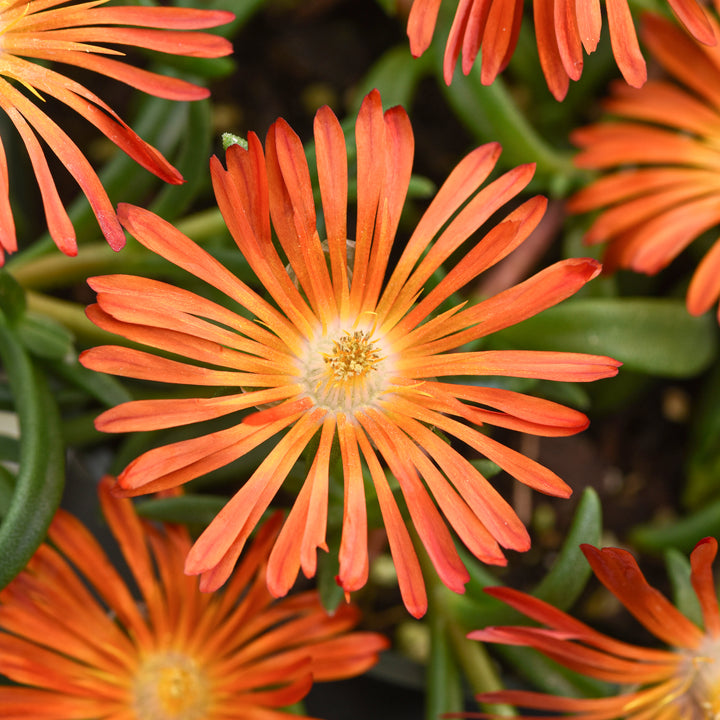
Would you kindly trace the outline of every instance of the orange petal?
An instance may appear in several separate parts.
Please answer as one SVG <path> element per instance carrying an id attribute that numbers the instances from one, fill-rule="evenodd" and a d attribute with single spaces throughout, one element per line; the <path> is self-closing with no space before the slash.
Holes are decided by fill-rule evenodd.
<path id="1" fill-rule="evenodd" d="M 372 477 L 386 530 L 391 553 L 396 570 L 403 603 L 413 617 L 422 617 L 427 610 L 427 597 L 421 568 L 408 531 L 378 459 L 364 432 L 358 429 L 356 433 L 360 447 Z"/>
<path id="2" fill-rule="evenodd" d="M 641 87 L 647 81 L 647 68 L 639 47 L 632 16 L 626 0 L 606 0 L 606 8 L 612 48 L 618 67 L 628 84 L 634 87 Z"/>
<path id="3" fill-rule="evenodd" d="M 718 608 L 718 600 L 712 570 L 712 564 L 717 554 L 718 544 L 715 538 L 707 537 L 700 541 L 695 547 L 690 557 L 691 565 L 691 581 L 695 592 L 701 605 L 705 630 L 711 637 L 716 638 L 720 635 L 720 614 Z"/>
<path id="4" fill-rule="evenodd" d="M 708 45 L 713 46 L 717 44 L 717 39 L 705 9 L 695 0 L 668 0 L 670 6 L 680 21 L 691 35 L 699 42 Z"/>
<path id="5" fill-rule="evenodd" d="M 413 267 L 435 236 L 446 223 L 488 177 L 499 157 L 501 149 L 498 143 L 488 143 L 477 148 L 462 159 L 455 167 L 436 194 L 417 225 L 386 285 L 377 309 L 378 317 L 381 320 L 394 303 L 402 287 L 409 277 Z"/>
<path id="6" fill-rule="evenodd" d="M 429 46 L 433 35 L 441 2 L 441 0 L 414 0 L 408 17 L 407 34 L 409 38 L 411 53 L 416 57 L 422 55 Z"/>
<path id="7" fill-rule="evenodd" d="M 576 6 L 576 0 L 555 0 L 554 14 L 556 35 L 558 49 L 563 66 L 569 78 L 577 81 L 581 76 L 583 68 L 583 49 L 579 30 Z M 580 0 L 579 5 L 583 4 L 588 0 Z"/>
<path id="8" fill-rule="evenodd" d="M 226 581 L 247 539 L 299 456 L 315 433 L 322 418 L 313 413 L 303 415 L 278 443 L 243 486 L 224 507 L 200 536 L 189 553 L 186 561 L 185 572 L 189 574 L 203 574 L 200 588 L 204 591 L 216 589 Z"/>
<path id="9" fill-rule="evenodd" d="M 91 206 L 106 239 L 114 251 L 124 247 L 125 238 L 110 201 L 99 179 L 85 157 L 65 133 L 48 117 L 21 93 L 4 80 L 0 79 L 0 106 L 9 114 L 13 113 L 13 106 L 44 139 L 80 186 Z"/>
<path id="10" fill-rule="evenodd" d="M 600 4 L 600 0 L 583 0 L 575 3 L 575 9 L 577 20 L 579 35 L 584 48 L 588 54 L 594 52 L 599 41 L 602 23 L 602 16 Z"/>
<path id="11" fill-rule="evenodd" d="M 616 548 L 604 548 L 600 550 L 584 543 L 581 547 L 596 576 L 650 632 L 663 641 L 678 648 L 696 649 L 702 640 L 703 635 L 699 628 L 678 611 L 661 593 L 649 585 L 633 557 L 626 551 Z"/>
<path id="12" fill-rule="evenodd" d="M 569 79 L 561 58 L 557 40 L 554 12 L 554 0 L 533 0 L 534 18 L 535 31 L 540 63 L 550 91 L 556 100 L 562 101 L 567 93 L 569 85 Z"/>
<path id="13" fill-rule="evenodd" d="M 337 430 L 343 466 L 344 492 L 343 526 L 339 557 L 339 582 L 346 592 L 358 590 L 366 584 L 368 575 L 367 524 L 367 513 L 363 482 L 362 466 L 353 424 L 344 414 L 337 414 Z"/>
<path id="14" fill-rule="evenodd" d="M 67 255 L 74 257 L 77 253 L 76 234 L 59 196 L 55 182 L 42 149 L 34 133 L 20 113 L 8 108 L 8 115 L 21 136 L 28 152 L 41 193 L 49 233 L 58 248 Z M 10 237 L 14 237 L 14 229 Z"/>
<path id="15" fill-rule="evenodd" d="M 501 71 L 508 65 L 516 46 L 519 35 L 523 13 L 523 0 L 494 0 L 490 5 L 482 38 L 483 52 L 481 72 L 481 82 L 485 85 L 490 85 Z M 473 52 L 476 42 L 468 43 L 468 35 L 473 40 L 477 31 L 473 25 L 473 18 L 471 14 L 465 34 L 466 43 L 463 49 L 463 72 L 467 75 L 471 68 L 470 60 L 474 59 Z M 466 47 L 470 54 L 466 55 Z"/>
<path id="16" fill-rule="evenodd" d="M 481 352 L 449 353 L 434 357 L 403 360 L 398 363 L 400 369 L 416 378 L 428 378 L 443 375 L 495 375 L 513 377 L 525 377 L 539 379 L 585 382 L 615 376 L 621 363 L 610 358 L 579 353 L 547 352 L 542 351 L 485 351 Z"/>
<path id="17" fill-rule="evenodd" d="M 469 580 L 469 575 L 458 555 L 447 527 L 421 482 L 413 465 L 400 451 L 400 447 L 394 436 L 398 436 L 399 430 L 383 419 L 382 414 L 369 407 L 364 413 L 357 413 L 357 418 L 365 431 L 381 452 L 391 471 L 400 484 L 412 520 L 436 570 L 444 584 L 455 592 L 463 593 L 465 583 Z"/>
<path id="18" fill-rule="evenodd" d="M 397 106 L 390 109 L 384 114 L 385 132 L 385 162 L 384 175 L 368 266 L 366 286 L 362 302 L 362 309 L 367 312 L 373 312 L 383 286 L 389 259 L 410 182 L 414 151 L 414 139 L 409 117 L 403 108 Z"/>
<path id="19" fill-rule="evenodd" d="M 700 315 L 708 310 L 711 306 L 720 296 L 720 241 L 717 239 L 698 266 L 691 280 L 687 295 L 687 310 L 694 315 Z"/>
<path id="20" fill-rule="evenodd" d="M 380 94 L 377 90 L 372 90 L 363 100 L 355 125 L 355 132 L 357 151 L 357 219 L 355 239 L 356 243 L 350 294 L 350 312 L 354 315 L 359 312 L 368 276 L 368 266 L 372 242 L 379 209 L 387 159 L 386 128 Z"/>
<path id="21" fill-rule="evenodd" d="M 316 163 L 326 229 L 333 286 L 337 307 L 347 309 L 349 294 L 347 266 L 347 210 L 348 186 L 347 153 L 343 131 L 337 118 L 326 105 L 318 111 L 314 120 L 314 135 L 316 146 Z"/>

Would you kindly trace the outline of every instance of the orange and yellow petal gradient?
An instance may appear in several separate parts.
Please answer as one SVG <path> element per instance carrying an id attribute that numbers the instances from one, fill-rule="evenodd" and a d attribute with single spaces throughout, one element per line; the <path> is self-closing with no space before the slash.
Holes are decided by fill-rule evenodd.
<path id="1" fill-rule="evenodd" d="M 136 135 L 104 101 L 85 87 L 54 68 L 58 64 L 77 66 L 108 77 L 150 94 L 174 100 L 195 100 L 207 97 L 207 90 L 177 78 L 168 77 L 135 67 L 123 61 L 124 53 L 113 46 L 137 47 L 171 54 L 199 57 L 220 57 L 232 52 L 231 44 L 222 37 L 194 31 L 224 24 L 234 18 L 231 12 L 164 7 L 104 6 L 107 0 L 80 2 L 73 0 L 2 0 L 0 9 L 0 105 L 17 131 L 28 153 L 39 186 L 49 233 L 60 250 L 69 255 L 78 253 L 75 232 L 58 193 L 56 180 L 50 169 L 40 139 L 50 148 L 72 176 L 88 199 L 104 236 L 114 250 L 124 246 L 125 237 L 106 192 L 91 165 L 78 147 L 65 132 L 41 107 L 43 98 L 53 97 L 87 119 L 115 144 L 146 169 L 169 183 L 183 183 L 183 177 L 159 152 Z M 6 254 L 17 250 L 17 240 L 9 196 L 9 177 L 5 149 L 0 146 L 0 266 Z"/>
<path id="2" fill-rule="evenodd" d="M 508 690 L 481 694 L 477 699 L 489 703 L 507 703 L 528 709 L 562 713 L 562 717 L 598 720 L 699 720 L 717 717 L 720 712 L 720 615 L 711 566 L 717 553 L 717 540 L 705 537 L 691 553 L 691 581 L 702 611 L 704 630 L 691 622 L 646 580 L 633 557 L 626 551 L 615 548 L 598 549 L 588 545 L 581 548 L 597 577 L 647 630 L 672 648 L 665 650 L 639 647 L 604 635 L 541 600 L 508 588 L 491 588 L 486 591 L 537 622 L 539 626 L 490 627 L 471 633 L 468 637 L 487 642 L 532 647 L 575 672 L 626 687 L 614 696 L 594 699 L 561 697 L 528 691 Z M 481 713 L 462 715 L 469 718 L 497 717 Z"/>
<path id="3" fill-rule="evenodd" d="M 106 518 L 140 595 L 138 601 L 90 532 L 70 514 L 60 511 L 50 527 L 49 542 L 38 549 L 25 570 L 0 593 L 0 673 L 17 684 L 0 686 L 0 705 L 4 720 L 84 720 L 280 720 L 293 717 L 280 709 L 303 698 L 314 681 L 340 679 L 360 674 L 373 665 L 388 642 L 379 634 L 351 631 L 360 618 L 355 606 L 343 606 L 331 617 L 326 614 L 316 592 L 305 592 L 276 602 L 267 591 L 264 578 L 267 555 L 278 533 L 280 517 L 269 520 L 258 532 L 223 591 L 210 594 L 200 592 L 197 579 L 184 575 L 183 566 L 191 541 L 185 527 L 173 525 L 157 526 L 138 519 L 130 500 L 111 497 L 112 480 L 106 477 L 100 484 L 100 500 Z"/>
<path id="4" fill-rule="evenodd" d="M 586 382 L 616 375 L 619 363 L 606 357 L 572 353 L 482 350 L 480 339 L 568 298 L 600 271 L 592 259 L 563 260 L 493 298 L 453 305 L 449 298 L 520 245 L 541 220 L 545 198 L 516 199 L 532 178 L 532 166 L 517 167 L 487 182 L 501 151 L 495 143 L 477 148 L 454 168 L 408 239 L 397 248 L 396 234 L 411 174 L 414 138 L 406 112 L 397 106 L 384 112 L 377 90 L 366 96 L 357 119 L 357 224 L 347 228 L 348 173 L 346 144 L 339 121 L 326 107 L 315 118 L 316 155 L 324 224 L 321 239 L 309 170 L 301 141 L 283 119 L 271 126 L 265 145 L 252 133 L 245 148 L 230 146 L 225 167 L 214 157 L 210 167 L 217 200 L 231 234 L 258 281 L 259 290 L 250 287 L 169 223 L 138 207 L 120 206 L 120 221 L 141 244 L 219 290 L 228 300 L 223 305 L 155 280 L 121 275 L 89 279 L 98 299 L 87 314 L 100 327 L 148 348 L 105 346 L 84 352 L 80 361 L 88 368 L 128 377 L 213 388 L 212 396 L 129 402 L 103 413 L 95 423 L 101 431 L 122 432 L 175 427 L 238 413 L 226 428 L 145 452 L 118 476 L 118 494 L 137 495 L 174 487 L 236 460 L 271 438 L 276 444 L 196 542 L 188 557 L 186 571 L 202 575 L 202 588 L 215 589 L 227 580 L 248 537 L 299 459 L 310 451 L 307 476 L 269 560 L 268 583 L 272 594 L 283 596 L 300 572 L 315 575 L 317 549 L 326 550 L 327 506 L 331 483 L 345 496 L 337 582 L 349 593 L 363 587 L 368 575 L 366 484 L 372 483 L 384 521 L 405 604 L 413 615 L 423 615 L 427 604 L 419 563 L 405 522 L 408 514 L 444 584 L 461 593 L 469 576 L 455 548 L 449 525 L 476 557 L 488 563 L 505 564 L 503 549 L 527 550 L 530 536 L 508 503 L 468 459 L 437 431 L 498 464 L 521 482 L 548 494 L 566 497 L 572 490 L 553 472 L 490 437 L 484 430 L 492 425 L 544 436 L 571 435 L 588 426 L 584 414 L 556 403 L 493 386 L 497 376 Z M 516 206 L 479 238 L 475 234 L 511 200 Z M 444 262 L 457 251 L 461 258 L 433 288 L 432 279 Z M 229 309 L 236 303 L 247 310 L 252 320 Z M 273 226 L 281 249 L 272 240 Z"/>
<path id="5" fill-rule="evenodd" d="M 574 132 L 572 139 L 581 149 L 575 160 L 579 167 L 604 171 L 603 175 L 571 198 L 569 208 L 575 212 L 600 211 L 585 236 L 589 244 L 608 242 L 604 261 L 607 272 L 622 267 L 653 275 L 672 262 L 686 247 L 706 232 L 712 233 L 713 242 L 694 273 L 687 292 L 687 308 L 692 315 L 699 315 L 709 310 L 720 298 L 720 243 L 717 238 L 720 221 L 720 173 L 718 169 L 720 134 L 720 46 L 706 47 L 698 44 L 669 22 L 648 14 L 643 21 L 643 40 L 657 61 L 678 83 L 667 80 L 654 80 L 638 91 L 617 85 L 605 106 L 613 117 Z M 716 21 L 712 20 L 713 30 L 720 32 Z"/>

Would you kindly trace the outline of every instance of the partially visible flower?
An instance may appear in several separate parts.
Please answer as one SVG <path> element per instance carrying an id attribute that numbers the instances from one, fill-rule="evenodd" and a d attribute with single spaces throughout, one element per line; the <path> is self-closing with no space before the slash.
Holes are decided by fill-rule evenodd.
<path id="1" fill-rule="evenodd" d="M 644 648 L 610 638 L 535 597 L 507 588 L 489 588 L 487 592 L 539 623 L 542 627 L 490 627 L 471 633 L 470 638 L 489 642 L 531 647 L 572 670 L 584 675 L 623 686 L 616 696 L 593 699 L 561 697 L 528 691 L 506 690 L 480 694 L 478 700 L 489 703 L 507 703 L 529 709 L 560 713 L 562 717 L 598 720 L 712 720 L 720 716 L 720 615 L 711 566 L 717 553 L 717 540 L 706 538 L 697 544 L 691 555 L 691 582 L 702 611 L 704 629 L 691 622 L 657 590 L 649 585 L 631 554 L 618 548 L 598 549 L 586 544 L 582 549 L 596 576 L 646 629 L 673 648 L 668 650 Z M 474 713 L 464 716 L 479 718 L 493 717 L 482 713 Z"/>
<path id="2" fill-rule="evenodd" d="M 670 23 L 656 16 L 647 15 L 643 24 L 643 40 L 666 71 L 687 87 L 681 87 L 669 81 L 653 81 L 637 92 L 617 84 L 605 106 L 615 117 L 575 131 L 571 138 L 581 149 L 574 161 L 579 167 L 609 171 L 570 199 L 568 206 L 572 212 L 601 211 L 585 235 L 589 244 L 609 242 L 604 259 L 606 272 L 621 267 L 652 275 L 660 271 L 693 241 L 706 231 L 720 232 L 720 46 L 706 47 L 698 45 Z M 687 294 L 687 309 L 693 316 L 707 312 L 720 296 L 720 243 L 716 239 L 693 275 Z M 720 32 L 717 22 L 711 21 L 715 31 Z"/>
<path id="3" fill-rule="evenodd" d="M 453 0 L 457 6 L 445 50 L 443 67 L 445 82 L 450 85 L 458 58 L 462 53 L 462 72 L 468 75 L 481 48 L 481 81 L 488 86 L 509 63 L 517 43 L 525 4 L 524 0 Z M 583 69 L 583 53 L 594 53 L 600 39 L 602 20 L 600 0 L 534 0 L 534 23 L 540 63 L 551 93 L 560 101 L 566 96 L 570 79 L 579 80 Z M 638 45 L 633 19 L 626 0 L 606 0 L 605 5 L 612 49 L 619 68 L 627 82 L 634 87 L 640 87 L 647 79 L 646 66 Z M 430 45 L 442 0 L 413 0 L 407 30 L 413 55 L 420 57 Z M 668 4 L 689 33 L 702 44 L 715 45 L 717 38 L 702 0 L 668 0 Z M 720 10 L 720 0 L 715 0 L 716 9 Z"/>
<path id="4" fill-rule="evenodd" d="M 229 22 L 234 16 L 230 12 L 166 7 L 102 7 L 107 1 L 78 2 L 74 0 L 0 0 L 0 106 L 17 130 L 28 152 L 40 190 L 49 232 L 57 246 L 69 256 L 77 253 L 75 232 L 61 201 L 38 136 L 47 144 L 75 179 L 90 203 L 105 237 L 113 249 L 121 249 L 125 239 L 111 203 L 95 172 L 79 148 L 39 105 L 46 96 L 53 97 L 85 117 L 113 142 L 146 169 L 166 181 L 177 184 L 183 182 L 182 176 L 158 151 L 138 137 L 103 100 L 79 83 L 47 66 L 46 61 L 81 67 L 122 82 L 147 93 L 172 100 L 195 100 L 207 97 L 207 90 L 176 78 L 159 75 L 130 65 L 120 60 L 122 52 L 106 45 L 139 47 L 177 55 L 201 57 L 217 57 L 229 54 L 233 50 L 227 40 L 210 34 L 186 31 L 213 27 Z M 4 255 L 17 250 L 15 227 L 9 199 L 9 177 L 4 148 L 0 142 L 0 266 L 4 260 Z"/>
<path id="5" fill-rule="evenodd" d="M 253 133 L 246 149 L 234 144 L 227 150 L 227 171 L 215 157 L 210 165 L 218 204 L 236 243 L 264 289 L 260 296 L 169 223 L 138 207 L 120 206 L 120 220 L 139 242 L 227 295 L 225 306 L 167 284 L 139 277 L 112 276 L 89 279 L 99 296 L 87 314 L 99 327 L 155 349 L 173 353 L 180 361 L 125 347 L 105 346 L 83 352 L 81 363 L 97 371 L 150 380 L 236 389 L 229 395 L 129 402 L 103 413 L 95 423 L 102 432 L 123 432 L 174 427 L 243 412 L 227 429 L 152 450 L 132 462 L 119 476 L 120 494 L 136 495 L 176 486 L 235 460 L 276 435 L 282 435 L 262 463 L 200 537 L 187 559 L 187 572 L 203 574 L 203 588 L 216 588 L 226 580 L 247 538 L 303 452 L 312 447 L 309 472 L 270 558 L 267 583 L 276 596 L 288 592 L 301 568 L 308 578 L 316 572 L 316 548 L 325 549 L 329 483 L 342 483 L 345 497 L 338 581 L 348 593 L 364 586 L 368 575 L 366 483 L 372 482 L 382 514 L 406 607 L 417 616 L 425 612 L 426 596 L 419 563 L 396 499 L 400 496 L 443 582 L 460 593 L 469 577 L 438 507 L 469 549 L 484 562 L 505 564 L 501 547 L 527 550 L 530 536 L 512 509 L 473 464 L 438 433 L 449 436 L 500 465 L 520 481 L 545 493 L 567 497 L 571 489 L 550 470 L 495 441 L 478 427 L 493 425 L 545 436 L 571 435 L 587 427 L 587 417 L 562 405 L 492 386 L 489 375 L 586 382 L 615 375 L 619 364 L 610 358 L 574 353 L 458 350 L 567 298 L 600 271 L 591 258 L 561 261 L 522 283 L 479 303 L 448 304 L 450 297 L 521 244 L 541 219 L 547 201 L 539 196 L 520 204 L 470 247 L 434 288 L 431 282 L 442 264 L 531 181 L 533 166 L 517 167 L 480 189 L 500 155 L 495 143 L 477 148 L 454 169 L 391 265 L 394 241 L 411 174 L 414 141 L 408 117 L 399 106 L 384 113 L 377 90 L 365 97 L 356 123 L 358 208 L 354 242 L 348 240 L 347 213 L 348 176 L 346 143 L 340 123 L 327 106 L 315 116 L 315 141 L 326 241 L 320 239 L 309 169 L 301 140 L 282 119 L 272 125 L 264 148 Z M 383 460 L 399 485 L 395 493 L 387 480 Z M 271 219 L 285 258 L 272 244 Z M 230 309 L 237 303 L 247 311 L 241 315 Z"/>
<path id="6" fill-rule="evenodd" d="M 332 617 L 326 614 L 314 590 L 275 602 L 265 587 L 264 568 L 279 525 L 273 518 L 262 527 L 224 591 L 213 594 L 199 592 L 197 579 L 183 574 L 183 563 L 191 542 L 184 526 L 158 526 L 139 520 L 129 500 L 111 498 L 110 478 L 100 483 L 100 500 L 107 520 L 140 593 L 140 604 L 86 527 L 68 513 L 60 511 L 51 524 L 48 543 L 39 548 L 24 571 L 0 593 L 0 672 L 18 686 L 0 685 L 0 704 L 3 720 L 276 720 L 295 717 L 278 710 L 303 698 L 315 680 L 332 680 L 358 675 L 373 665 L 388 642 L 378 634 L 352 631 L 359 619 L 356 607 L 343 605 Z"/>

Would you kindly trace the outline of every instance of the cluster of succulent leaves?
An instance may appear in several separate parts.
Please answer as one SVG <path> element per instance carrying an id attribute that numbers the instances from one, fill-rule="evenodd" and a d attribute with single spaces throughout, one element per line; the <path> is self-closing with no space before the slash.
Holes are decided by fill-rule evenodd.
<path id="1" fill-rule="evenodd" d="M 80 197 L 69 211 L 81 245 L 78 258 L 60 256 L 49 237 L 27 237 L 22 228 L 32 228 L 33 206 L 17 196 L 14 212 L 25 247 L 0 270 L 0 543 L 0 587 L 21 570 L 41 541 L 63 494 L 66 450 L 103 459 L 106 471 L 116 472 L 142 450 L 183 437 L 183 429 L 137 434 L 120 440 L 99 435 L 92 421 L 101 410 L 144 395 L 143 383 L 119 380 L 83 369 L 76 360 L 80 349 L 109 339 L 84 317 L 88 275 L 139 272 L 189 286 L 189 278 L 130 239 L 126 248 L 116 255 L 101 238 L 86 199 Z M 622 411 L 654 383 L 691 380 L 700 402 L 691 420 L 681 518 L 668 525 L 635 527 L 630 537 L 637 550 L 664 553 L 682 610 L 691 615 L 697 612 L 685 591 L 689 569 L 678 550 L 687 551 L 702 535 L 720 535 L 720 373 L 717 323 L 708 315 L 694 319 L 686 313 L 683 296 L 685 276 L 668 289 L 668 278 L 650 279 L 625 274 L 597 279 L 565 303 L 483 341 L 485 347 L 588 352 L 618 358 L 624 365 L 618 378 L 583 387 L 504 378 L 505 387 L 546 395 L 594 414 Z M 498 140 L 503 146 L 500 171 L 528 161 L 538 164 L 531 190 L 561 200 L 589 178 L 573 167 L 567 136 L 572 127 L 583 124 L 614 70 L 608 48 L 601 48 L 563 104 L 555 103 L 545 88 L 530 39 L 521 41 L 505 77 L 488 87 L 481 85 L 478 73 L 457 77 L 449 88 L 442 80 L 441 59 L 445 32 L 436 32 L 436 45 L 419 60 L 411 59 L 398 17 L 399 45 L 389 48 L 354 89 L 345 127 L 351 129 L 358 103 L 368 89 L 379 87 L 385 105 L 403 104 L 412 118 L 421 85 L 434 82 L 451 116 L 477 144 Z M 170 160 L 187 179 L 182 186 L 165 186 L 119 151 L 99 170 L 100 178 L 112 199 L 141 204 L 169 221 L 206 248 L 249 285 L 255 280 L 232 242 L 212 200 L 207 164 L 210 154 L 221 151 L 220 131 L 243 132 L 251 128 L 213 128 L 213 99 L 187 104 L 144 96 L 128 114 L 131 126 Z M 463 559 L 472 574 L 465 596 L 455 595 L 438 583 L 430 585 L 430 609 L 423 623 L 429 635 L 426 693 L 427 717 L 464 709 L 465 682 L 477 689 L 492 689 L 495 669 L 479 643 L 465 641 L 465 632 L 485 625 L 523 622 L 519 616 L 482 592 L 483 586 L 500 584 L 493 572 L 465 554 Z M 584 589 L 590 571 L 578 547 L 581 542 L 601 544 L 601 505 L 593 490 L 585 490 L 556 560 L 544 578 L 531 592 L 563 609 L 570 608 Z M 267 449 L 263 446 L 237 463 L 192 483 L 182 497 L 144 500 L 137 505 L 146 517 L 204 526 L 223 505 L 226 495 L 255 468 Z M 501 646 L 495 650 L 532 685 L 545 691 L 573 695 L 605 693 L 611 690 L 565 671 L 531 650 Z M 164 59 L 156 69 L 211 85 L 234 72 L 235 60 Z M 273 0 L 205 0 L 203 7 L 232 8 L 237 21 L 218 30 L 239 45 L 253 15 Z M 557 254 L 569 257 L 590 254 L 581 240 L 588 218 L 566 218 Z M 319 565 L 318 584 L 328 607 L 340 602 L 331 553 Z M 416 176 L 412 182 L 407 217 L 435 190 L 428 179 Z M 343 493 L 330 496 L 329 541 L 339 543 Z M 306 474 L 300 466 L 287 484 L 288 493 Z M 369 497 L 369 523 L 381 524 Z M 380 2 L 387 15 L 395 14 L 394 1 Z M 313 169 L 313 146 L 306 148 Z"/>

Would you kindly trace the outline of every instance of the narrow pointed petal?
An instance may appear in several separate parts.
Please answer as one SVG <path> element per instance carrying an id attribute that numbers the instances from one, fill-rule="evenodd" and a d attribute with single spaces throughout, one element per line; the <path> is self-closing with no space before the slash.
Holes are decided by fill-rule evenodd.
<path id="1" fill-rule="evenodd" d="M 134 67 L 124 60 L 122 49 L 109 48 L 104 44 L 144 48 L 175 55 L 209 58 L 225 56 L 232 52 L 231 44 L 224 37 L 197 31 L 229 22 L 234 17 L 230 12 L 154 7 L 100 7 L 106 0 L 70 3 L 66 0 L 27 0 L 22 4 L 13 0 L 0 6 L 3 51 L 0 84 L 0 105 L 17 129 L 28 151 L 41 193 L 49 234 L 62 252 L 71 256 L 77 254 L 75 232 L 58 194 L 55 181 L 35 134 L 41 137 L 78 184 L 89 202 L 104 236 L 114 251 L 124 247 L 125 236 L 102 184 L 82 152 L 37 102 L 50 95 L 77 112 L 106 135 L 108 139 L 146 169 L 166 182 L 177 184 L 183 182 L 181 175 L 157 150 L 143 141 L 98 96 L 62 72 L 49 67 L 79 67 L 125 83 L 133 88 L 170 99 L 192 100 L 207 97 L 208 91 L 189 82 Z M 0 265 L 6 253 L 16 250 L 15 232 L 8 195 L 8 178 L 0 176 Z M 6 176 L 4 152 L 0 158 L 1 173 Z M 30 92 L 30 96 L 19 90 L 19 86 Z"/>
<path id="2" fill-rule="evenodd" d="M 718 609 L 718 600 L 712 572 L 712 564 L 717 554 L 717 541 L 713 538 L 705 538 L 697 544 L 691 555 L 691 566 L 692 570 L 691 577 L 692 584 L 701 606 L 706 634 L 707 633 L 714 638 L 720 637 L 720 613 Z"/>
<path id="3" fill-rule="evenodd" d="M 716 240 L 714 245 L 701 261 L 691 280 L 687 296 L 687 310 L 694 315 L 700 315 L 707 311 L 720 298 L 720 243 Z"/>
<path id="4" fill-rule="evenodd" d="M 703 44 L 712 46 L 717 43 L 717 38 L 705 9 L 694 0 L 668 0 L 670 6 L 677 17 L 691 35 L 698 41 Z"/>
<path id="5" fill-rule="evenodd" d="M 356 433 L 361 450 L 370 470 L 387 533 L 391 552 L 398 577 L 399 586 L 405 607 L 416 618 L 422 617 L 427 610 L 427 598 L 422 571 L 409 534 L 387 481 L 383 470 L 365 434 L 358 429 Z"/>
<path id="6" fill-rule="evenodd" d="M 376 444 L 393 473 L 400 483 L 412 520 L 441 579 L 448 587 L 456 592 L 463 593 L 465 583 L 469 580 L 469 575 L 458 555 L 446 526 L 432 501 L 421 483 L 413 466 L 400 454 L 398 445 L 387 431 L 397 434 L 389 423 L 377 424 L 376 419 L 383 420 L 378 413 L 373 413 L 374 418 L 367 414 L 361 415 L 357 418 L 370 439 Z"/>
<path id="7" fill-rule="evenodd" d="M 319 184 L 326 227 L 333 287 L 337 306 L 342 311 L 347 308 L 349 297 L 347 246 L 347 210 L 348 186 L 347 153 L 343 131 L 336 117 L 328 107 L 319 109 L 314 122 L 314 134 L 316 145 L 316 157 Z"/>
<path id="8" fill-rule="evenodd" d="M 639 47 L 632 16 L 626 0 L 606 0 L 606 5 L 612 50 L 619 68 L 628 84 L 634 87 L 640 87 L 647 81 L 647 68 Z"/>
<path id="9" fill-rule="evenodd" d="M 616 548 L 605 548 L 600 550 L 588 545 L 583 545 L 582 549 L 597 577 L 649 631 L 664 641 L 677 647 L 695 649 L 702 639 L 702 632 L 681 613 L 658 591 L 649 585 L 632 556 L 626 551 Z"/>
<path id="10" fill-rule="evenodd" d="M 338 437 L 343 465 L 344 493 L 343 529 L 339 554 L 339 569 L 338 580 L 347 593 L 365 586 L 369 570 L 367 543 L 367 527 L 366 504 L 363 485 L 362 469 L 356 435 L 352 424 L 345 416 L 341 415 L 337 418 Z"/>
<path id="11" fill-rule="evenodd" d="M 437 20 L 437 15 L 441 4 L 441 0 L 417 0 L 413 4 L 411 8 L 408 20 L 407 32 L 410 42 L 410 48 L 413 56 L 418 57 L 423 54 L 430 44 Z"/>

